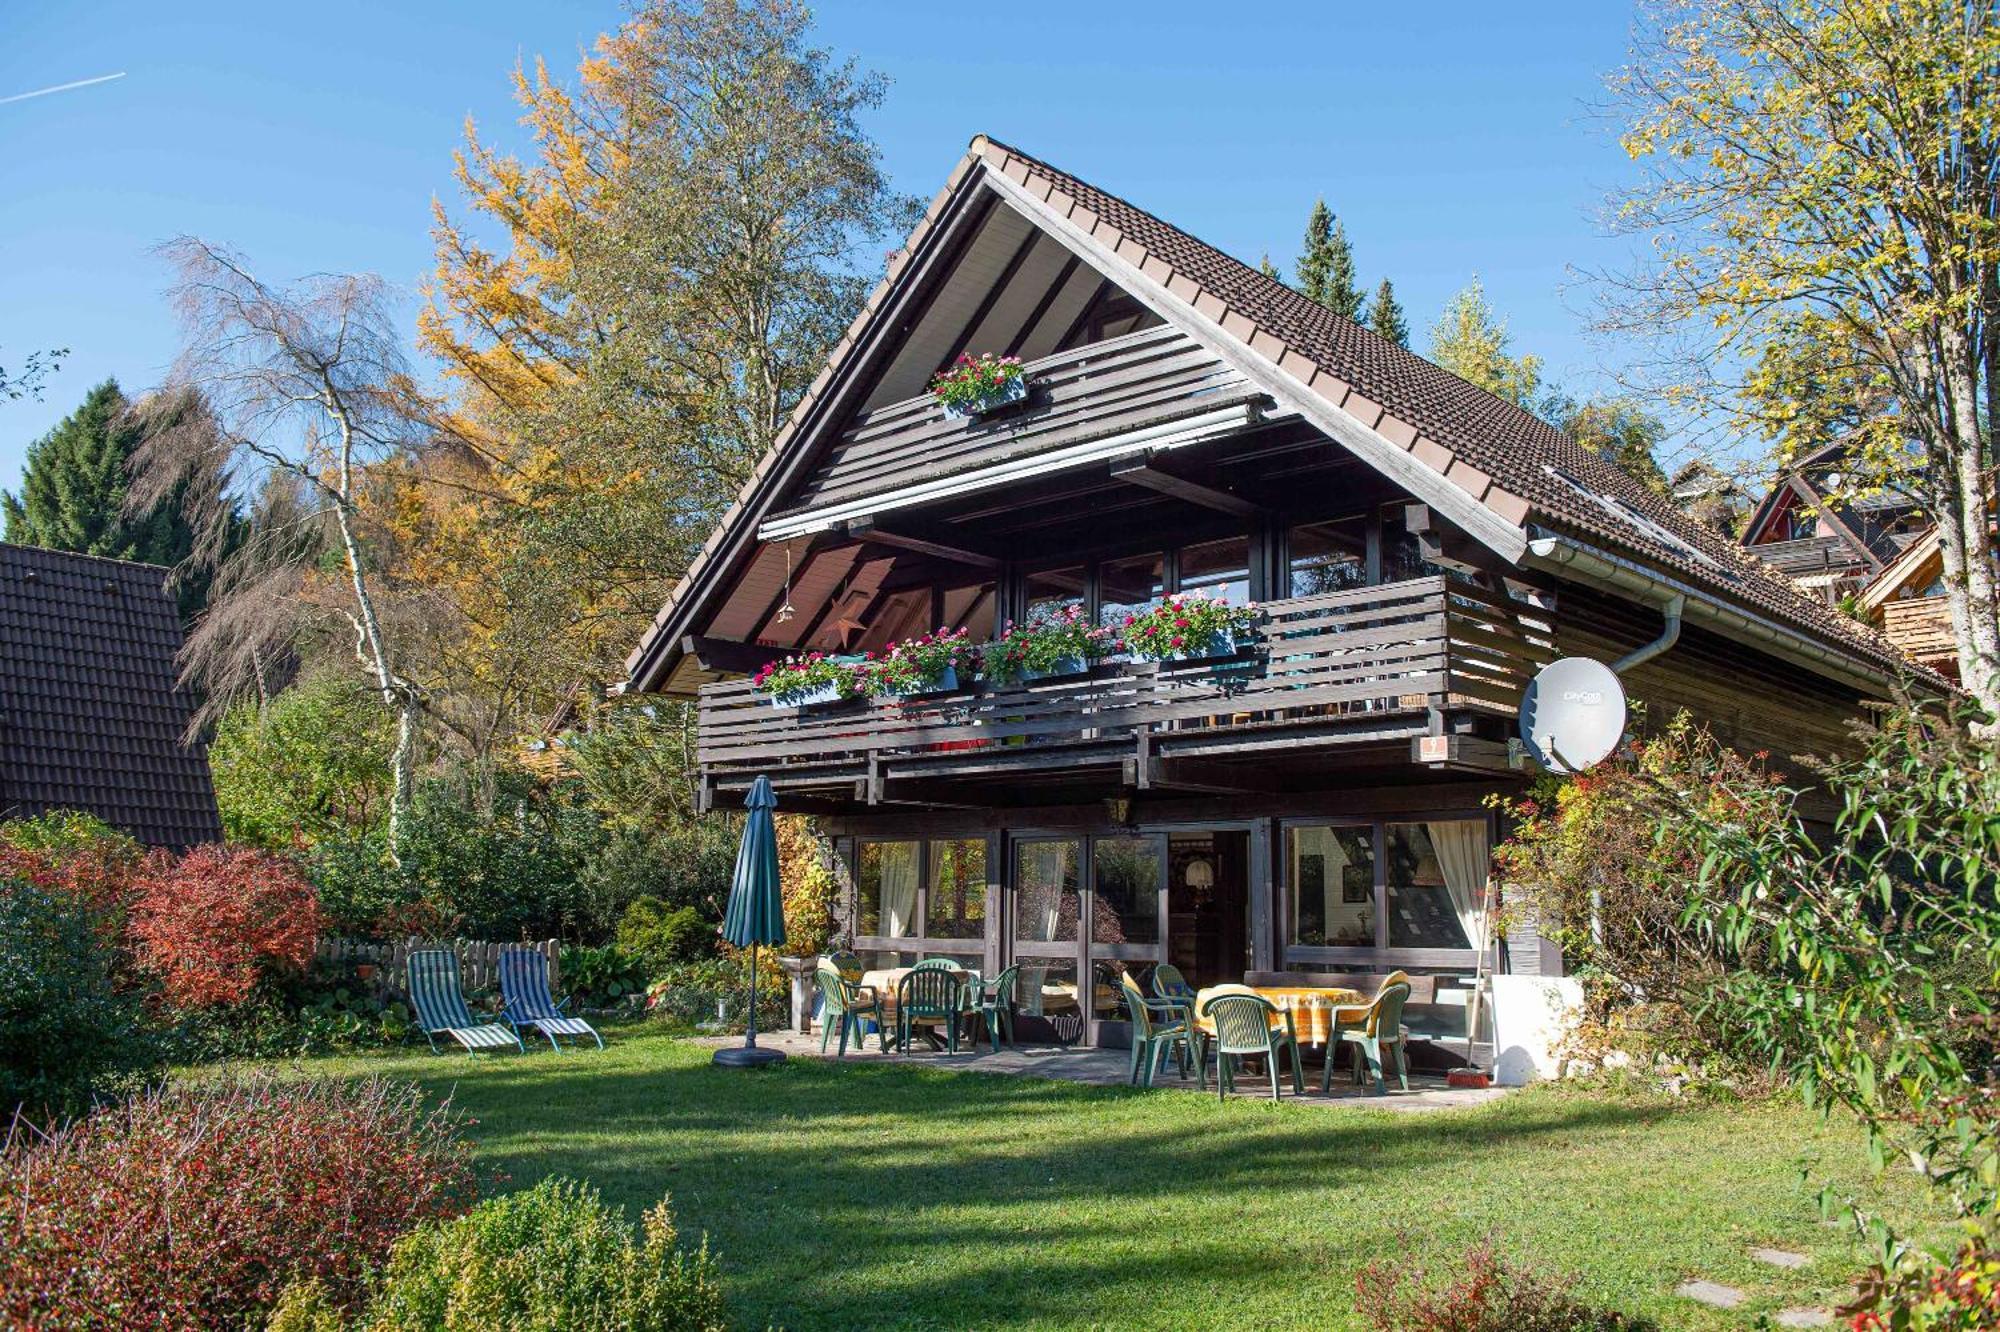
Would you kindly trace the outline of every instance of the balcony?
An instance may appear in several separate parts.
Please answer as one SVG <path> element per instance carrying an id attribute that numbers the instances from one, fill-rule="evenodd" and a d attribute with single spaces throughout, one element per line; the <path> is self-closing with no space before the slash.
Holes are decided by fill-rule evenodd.
<path id="1" fill-rule="evenodd" d="M 745 680 L 711 684 L 700 690 L 698 752 L 704 798 L 745 787 L 756 773 L 767 773 L 779 787 L 844 804 L 875 804 L 897 799 L 897 787 L 933 792 L 948 782 L 1091 782 L 1146 788 L 1177 764 L 1266 765 L 1280 751 L 1291 762 L 1337 747 L 1371 745 L 1393 762 L 1410 763 L 1414 739 L 1432 732 L 1435 714 L 1510 719 L 1529 676 L 1554 655 L 1545 614 L 1488 591 L 1436 576 L 1265 604 L 1255 646 L 1231 658 L 1179 663 L 1108 662 L 1081 676 L 900 700 L 857 701 L 816 709 L 776 708 Z"/>

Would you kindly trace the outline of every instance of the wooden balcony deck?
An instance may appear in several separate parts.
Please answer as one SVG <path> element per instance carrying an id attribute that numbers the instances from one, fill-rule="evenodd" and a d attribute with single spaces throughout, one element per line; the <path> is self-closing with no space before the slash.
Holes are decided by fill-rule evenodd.
<path id="1" fill-rule="evenodd" d="M 876 804 L 893 780 L 974 778 L 1134 764 L 1141 775 L 1161 759 L 1234 757 L 1265 750 L 1407 740 L 1426 733 L 1432 709 L 1510 716 L 1532 671 L 1552 657 L 1550 627 L 1528 606 L 1438 576 L 1265 604 L 1255 646 L 1231 658 L 1187 663 L 1106 663 L 1081 676 L 899 700 L 860 701 L 812 709 L 777 708 L 742 679 L 703 687 L 699 700 L 698 754 L 704 792 L 742 788 L 760 771 L 781 787 Z"/>

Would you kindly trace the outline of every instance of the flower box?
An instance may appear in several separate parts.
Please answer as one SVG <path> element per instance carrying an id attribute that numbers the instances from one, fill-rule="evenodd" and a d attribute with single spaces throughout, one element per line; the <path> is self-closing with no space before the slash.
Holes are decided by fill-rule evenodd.
<path id="1" fill-rule="evenodd" d="M 774 708 L 801 708 L 822 705 L 839 701 L 845 693 L 845 687 L 839 682 L 831 681 L 771 695 L 769 701 Z"/>
<path id="2" fill-rule="evenodd" d="M 1091 667 L 1082 656 L 1067 656 L 1056 659 L 1043 668 L 1023 667 L 1018 678 L 1024 683 L 1085 674 Z"/>
<path id="3" fill-rule="evenodd" d="M 1119 634 L 1124 648 L 1138 661 L 1192 661 L 1234 655 L 1250 643 L 1258 612 L 1254 606 L 1235 606 L 1213 597 L 1178 592 L 1156 605 L 1126 617 Z"/>
<path id="4" fill-rule="evenodd" d="M 1248 636 L 1235 631 L 1222 631 L 1210 635 L 1205 639 L 1191 643 L 1186 647 L 1168 652 L 1164 656 L 1154 657 L 1141 652 L 1134 653 L 1135 659 L 1171 662 L 1194 661 L 1232 656 L 1242 651 L 1248 642 Z"/>
<path id="5" fill-rule="evenodd" d="M 987 648 L 983 660 L 988 678 L 998 685 L 1021 683 L 1087 672 L 1092 662 L 1106 656 L 1112 644 L 1109 632 L 1088 622 L 1080 607 L 1071 606 L 1045 613 L 1026 623 L 1008 623 L 998 641 Z"/>
<path id="6" fill-rule="evenodd" d="M 951 693 L 959 690 L 960 684 L 956 667 L 948 665 L 932 677 L 911 683 L 888 685 L 884 691 L 885 696 L 895 698 L 908 698 L 931 694 Z"/>
<path id="7" fill-rule="evenodd" d="M 1028 394 L 1028 385 L 1024 378 L 1015 377 L 1004 381 L 999 387 L 977 398 L 961 403 L 946 402 L 944 406 L 945 419 L 962 420 L 977 417 L 1024 400 Z"/>

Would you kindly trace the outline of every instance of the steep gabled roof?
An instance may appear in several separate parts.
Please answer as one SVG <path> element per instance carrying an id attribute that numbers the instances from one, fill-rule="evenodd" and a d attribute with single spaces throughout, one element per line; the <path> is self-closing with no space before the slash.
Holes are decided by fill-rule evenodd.
<path id="1" fill-rule="evenodd" d="M 977 188 L 990 188 L 1106 276 L 1457 525 L 1510 560 L 1521 561 L 1536 526 L 1586 539 L 1692 587 L 1699 595 L 1835 652 L 1872 676 L 1894 673 L 1902 663 L 1879 636 L 1805 596 L 1734 543 L 1702 527 L 1546 422 L 1331 311 L 1146 211 L 1002 143 L 980 136 L 941 191 L 771 450 L 626 665 L 639 688 L 652 686 L 690 620 L 691 595 L 714 574 L 713 565 L 738 554 L 811 450 L 850 363 L 910 290 L 913 270 L 936 250 L 934 234 Z"/>
<path id="2" fill-rule="evenodd" d="M 204 745 L 182 742 L 194 710 L 194 699 L 177 685 L 176 657 L 182 638 L 176 601 L 166 590 L 167 571 L 161 567 L 0 543 L 0 815 L 31 815 L 59 808 L 92 812 L 150 845 L 183 847 L 222 838 Z"/>

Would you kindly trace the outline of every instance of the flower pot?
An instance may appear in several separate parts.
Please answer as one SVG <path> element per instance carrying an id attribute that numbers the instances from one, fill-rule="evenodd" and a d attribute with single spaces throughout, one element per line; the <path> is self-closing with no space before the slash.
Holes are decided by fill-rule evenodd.
<path id="1" fill-rule="evenodd" d="M 955 692 L 960 688 L 956 667 L 948 666 L 932 678 L 906 687 L 890 687 L 885 692 L 889 698 L 906 698 L 929 694 Z"/>
<path id="2" fill-rule="evenodd" d="M 1083 674 L 1088 671 L 1089 666 L 1086 660 L 1080 656 L 1070 656 L 1057 659 L 1045 669 L 1023 668 L 1020 675 L 1020 682 L 1026 683 L 1049 679 Z"/>
<path id="3" fill-rule="evenodd" d="M 944 404 L 945 419 L 960 420 L 977 417 L 1023 400 L 1027 397 L 1028 387 L 1025 377 L 1017 376 L 1004 382 L 1002 386 L 981 398 L 964 404 Z"/>
<path id="4" fill-rule="evenodd" d="M 1212 635 L 1208 638 L 1164 655 L 1136 654 L 1143 660 L 1175 662 L 1202 660 L 1233 655 L 1241 650 L 1248 633 L 1241 634 L 1230 631 L 1223 631 Z"/>
<path id="5" fill-rule="evenodd" d="M 770 696 L 770 704 L 775 708 L 801 708 L 839 701 L 842 695 L 842 688 L 839 682 L 828 682 L 821 684 L 781 693 L 775 693 Z"/>

